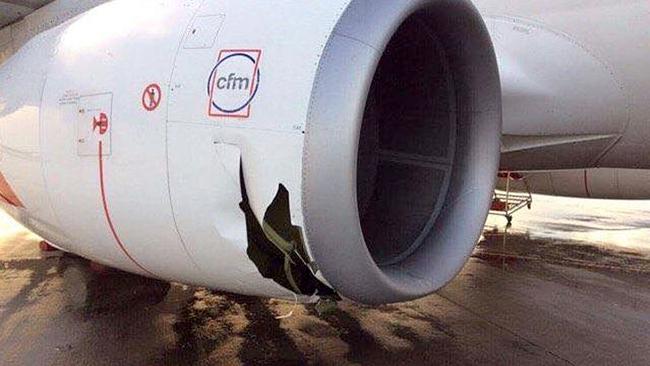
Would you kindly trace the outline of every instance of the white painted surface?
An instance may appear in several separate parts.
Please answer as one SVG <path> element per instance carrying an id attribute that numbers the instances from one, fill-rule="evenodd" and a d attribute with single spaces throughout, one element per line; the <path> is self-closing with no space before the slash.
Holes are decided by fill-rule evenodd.
<path id="1" fill-rule="evenodd" d="M 1 97 L 5 102 L 0 115 L 0 131 L 4 134 L 0 167 L 19 196 L 25 198 L 27 221 L 21 220 L 29 227 L 64 248 L 110 266 L 144 274 L 253 295 L 292 297 L 288 291 L 261 276 L 247 255 L 246 223 L 240 207 L 239 162 L 243 158 L 251 204 L 260 221 L 282 183 L 289 189 L 294 223 L 302 224 L 300 192 L 302 141 L 310 90 L 323 44 L 346 2 L 307 7 L 300 3 L 269 4 L 252 1 L 196 1 L 150 0 L 135 2 L 123 0 L 102 5 L 59 27 L 36 37 L 0 69 L 4 76 Z M 211 117 L 207 113 L 209 98 L 206 86 L 221 49 L 261 48 L 260 72 L 263 76 L 248 119 Z M 162 102 L 156 110 L 147 112 L 142 103 L 144 88 L 154 82 L 162 88 Z M 104 213 L 97 143 L 103 141 L 103 176 L 108 213 Z M 93 125 L 103 111 L 108 117 L 110 126 L 104 136 Z M 288 34 L 302 34 L 291 47 L 273 40 Z M 284 22 L 285 14 L 301 14 L 300 22 Z M 276 14 L 251 23 L 251 14 Z M 24 145 L 23 156 L 8 155 L 11 150 Z M 53 226 L 52 231 L 37 228 L 36 221 Z M 218 32 L 209 33 L 203 28 L 218 25 Z M 122 243 L 132 260 L 118 247 Z"/>
<path id="2" fill-rule="evenodd" d="M 562 170 L 539 172 L 528 172 L 524 173 L 532 192 L 542 194 L 557 196 L 584 198 L 608 199 L 643 200 L 650 199 L 650 170 L 629 169 L 594 168 L 596 169 Z M 514 189 L 522 190 L 526 187 L 515 184 Z M 502 189 L 506 186 L 502 179 L 499 184 Z"/>
<path id="3" fill-rule="evenodd" d="M 493 33 L 504 81 L 504 134 L 547 135 L 616 133 L 619 137 L 610 143 L 594 146 L 590 144 L 575 147 L 574 152 L 589 149 L 589 156 L 584 158 L 590 167 L 650 168 L 650 129 L 648 125 L 650 113 L 650 75 L 647 61 L 650 57 L 650 29 L 647 25 L 650 17 L 650 2 L 633 0 L 616 1 L 610 0 L 558 0 L 542 1 L 500 0 L 476 0 L 475 3 L 486 18 Z M 562 160 L 564 156 L 547 154 L 532 150 L 528 156 L 531 166 L 546 158 Z M 572 158 L 569 148 L 561 151 L 568 159 Z"/>

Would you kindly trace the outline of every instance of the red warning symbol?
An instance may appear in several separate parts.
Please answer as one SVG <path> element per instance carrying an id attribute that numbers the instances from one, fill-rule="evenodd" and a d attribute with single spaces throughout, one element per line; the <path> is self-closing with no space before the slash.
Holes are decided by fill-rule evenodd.
<path id="1" fill-rule="evenodd" d="M 142 104 L 145 110 L 150 111 L 150 112 L 156 110 L 160 104 L 162 97 L 162 93 L 161 89 L 159 85 L 154 83 L 146 87 L 143 93 L 142 98 Z"/>
<path id="2" fill-rule="evenodd" d="M 107 115 L 104 113 L 100 113 L 99 120 L 97 117 L 93 117 L 93 132 L 99 129 L 99 134 L 102 135 L 106 134 L 108 130 L 109 125 L 109 121 Z"/>

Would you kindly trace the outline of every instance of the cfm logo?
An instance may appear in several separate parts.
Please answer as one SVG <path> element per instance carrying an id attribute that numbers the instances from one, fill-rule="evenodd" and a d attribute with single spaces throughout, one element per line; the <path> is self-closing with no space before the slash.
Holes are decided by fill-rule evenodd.
<path id="1" fill-rule="evenodd" d="M 208 89 L 209 101 L 208 116 L 213 117 L 246 118 L 250 117 L 251 105 L 255 98 L 259 89 L 261 77 L 260 66 L 259 68 L 262 50 L 224 50 L 220 51 L 216 66 L 212 70 L 208 79 Z"/>
<path id="2" fill-rule="evenodd" d="M 239 77 L 234 73 L 230 73 L 227 78 L 225 77 L 221 77 L 217 80 L 216 85 L 217 89 L 222 90 L 248 90 L 251 82 L 250 78 L 246 77 Z"/>

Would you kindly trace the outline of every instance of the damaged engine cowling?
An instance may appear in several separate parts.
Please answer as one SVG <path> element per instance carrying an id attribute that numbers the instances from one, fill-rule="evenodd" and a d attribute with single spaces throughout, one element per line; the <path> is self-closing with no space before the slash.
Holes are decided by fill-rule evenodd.
<path id="1" fill-rule="evenodd" d="M 323 55 L 314 89 L 305 145 L 303 203 L 307 239 L 323 275 L 344 295 L 364 303 L 389 303 L 418 298 L 431 293 L 443 286 L 459 272 L 473 249 L 483 227 L 493 192 L 494 177 L 499 161 L 499 143 L 501 127 L 499 78 L 490 40 L 479 16 L 468 3 L 460 1 L 424 1 L 386 2 L 384 8 L 367 1 L 353 4 L 342 18 Z M 374 47 L 378 53 L 358 46 L 359 42 Z"/>
<path id="2" fill-rule="evenodd" d="M 0 198 L 0 205 L 23 224 L 58 247 L 103 264 L 142 275 L 249 295 L 291 298 L 345 297 L 368 304 L 399 302 L 424 296 L 442 287 L 460 271 L 478 239 L 489 208 L 498 166 L 501 128 L 500 84 L 493 48 L 482 18 L 468 0 L 330 0 L 326 1 L 198 0 L 113 0 L 36 37 L 0 67 Z"/>

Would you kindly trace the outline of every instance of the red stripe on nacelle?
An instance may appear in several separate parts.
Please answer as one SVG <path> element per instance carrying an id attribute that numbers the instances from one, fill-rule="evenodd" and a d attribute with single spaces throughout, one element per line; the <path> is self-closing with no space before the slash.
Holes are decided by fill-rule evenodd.
<path id="1" fill-rule="evenodd" d="M 5 202 L 16 207 L 25 208 L 23 204 L 7 181 L 2 173 L 0 173 L 0 200 Z"/>
<path id="2" fill-rule="evenodd" d="M 113 223 L 108 206 L 108 202 L 106 196 L 106 191 L 104 181 L 104 179 L 103 145 L 101 139 L 98 146 L 100 190 L 102 200 L 102 204 L 106 220 L 117 245 L 119 248 L 131 262 L 144 272 L 153 277 L 158 277 L 140 264 L 129 252 L 121 240 Z"/>

